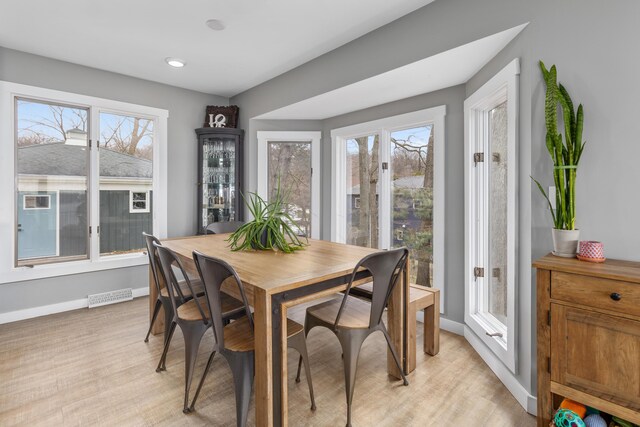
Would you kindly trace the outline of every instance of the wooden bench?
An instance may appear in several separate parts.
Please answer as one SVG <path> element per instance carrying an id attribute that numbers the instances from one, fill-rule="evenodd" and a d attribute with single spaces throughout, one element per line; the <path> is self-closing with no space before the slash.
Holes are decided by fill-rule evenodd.
<path id="1" fill-rule="evenodd" d="M 423 309 L 424 317 L 423 349 L 425 353 L 433 356 L 438 354 L 439 350 L 440 310 L 440 293 L 439 289 L 410 284 L 409 306 L 411 311 L 415 313 Z M 416 367 L 417 338 L 417 321 L 416 316 L 410 316 L 410 320 L 407 326 L 408 349 L 407 356 L 408 372 L 414 371 Z M 371 282 L 352 288 L 350 293 L 354 295 L 370 299 L 372 294 L 373 286 Z"/>

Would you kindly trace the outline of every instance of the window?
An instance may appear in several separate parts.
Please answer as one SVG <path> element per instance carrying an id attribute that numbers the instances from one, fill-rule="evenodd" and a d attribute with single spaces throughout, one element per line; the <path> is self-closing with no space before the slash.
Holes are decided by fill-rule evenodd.
<path id="1" fill-rule="evenodd" d="M 149 192 L 138 192 L 130 191 L 130 207 L 129 209 L 130 213 L 150 213 L 149 202 Z"/>
<path id="2" fill-rule="evenodd" d="M 23 205 L 25 210 L 36 209 L 50 209 L 50 204 L 51 196 L 47 195 L 23 195 Z"/>
<path id="3" fill-rule="evenodd" d="M 429 109 L 338 129 L 332 130 L 333 183 L 332 240 L 355 245 L 385 249 L 406 246 L 410 251 L 410 280 L 420 285 L 443 288 L 444 265 L 443 261 L 444 239 L 444 127 L 445 106 Z"/>
<path id="4" fill-rule="evenodd" d="M 515 373 L 515 314 L 516 274 L 515 270 L 516 202 L 516 148 L 519 63 L 516 59 L 465 101 L 466 258 L 465 267 L 466 299 L 465 322 L 505 364 Z"/>
<path id="5" fill-rule="evenodd" d="M 318 173 L 313 171 L 319 171 L 319 152 L 320 132 L 297 132 L 293 131 L 273 132 L 259 131 L 258 136 L 258 194 L 267 200 L 273 197 L 279 184 L 287 202 L 287 211 L 294 220 L 298 227 L 297 231 L 299 235 L 311 237 L 316 239 L 320 237 L 319 226 L 319 195 L 320 177 Z"/>
<path id="6" fill-rule="evenodd" d="M 14 219 L 11 226 L 0 228 L 0 239 L 14 243 L 0 247 L 0 282 L 9 282 L 143 264 L 147 262 L 141 251 L 144 246 L 141 233 L 147 231 L 163 237 L 166 232 L 166 200 L 160 201 L 161 214 L 156 216 L 152 194 L 166 194 L 166 111 L 158 109 L 0 81 L 0 148 L 3 154 L 0 160 L 0 196 L 12 202 L 0 205 L 0 217 Z"/>

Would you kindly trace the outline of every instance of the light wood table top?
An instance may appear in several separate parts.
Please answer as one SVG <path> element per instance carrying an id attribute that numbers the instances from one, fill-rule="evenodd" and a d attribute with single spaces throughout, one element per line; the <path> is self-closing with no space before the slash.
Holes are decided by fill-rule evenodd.
<path id="1" fill-rule="evenodd" d="M 375 253 L 377 249 L 367 248 L 319 240 L 309 239 L 309 245 L 304 249 L 291 254 L 271 251 L 241 251 L 233 252 L 226 241 L 228 234 L 216 234 L 175 239 L 163 240 L 162 244 L 175 252 L 183 259 L 192 258 L 192 252 L 196 250 L 210 256 L 222 259 L 228 263 L 234 268 L 245 285 L 262 289 L 268 294 L 278 293 L 326 280 L 350 274 L 359 260 L 370 253 Z"/>

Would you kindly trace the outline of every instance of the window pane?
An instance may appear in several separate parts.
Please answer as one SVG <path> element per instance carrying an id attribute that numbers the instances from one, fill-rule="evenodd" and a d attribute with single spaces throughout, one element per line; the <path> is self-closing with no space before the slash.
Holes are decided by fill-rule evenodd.
<path id="1" fill-rule="evenodd" d="M 346 244 L 377 248 L 379 244 L 378 231 L 378 182 L 379 172 L 378 168 L 379 158 L 379 135 L 370 135 L 346 140 L 346 162 L 347 192 Z"/>
<path id="2" fill-rule="evenodd" d="M 432 276 L 433 247 L 432 243 L 433 213 L 433 167 L 434 157 L 433 146 L 434 142 L 433 125 L 391 132 L 392 201 L 393 205 L 392 216 L 391 240 L 394 247 L 407 246 L 410 251 L 410 282 L 429 287 L 433 285 Z"/>
<path id="3" fill-rule="evenodd" d="M 153 166 L 154 121 L 149 119 L 106 113 L 100 113 L 100 148 L 99 152 L 100 178 L 100 254 L 107 255 L 139 251 L 144 248 L 142 232 L 153 234 L 152 220 L 153 216 L 152 202 Z"/>
<path id="4" fill-rule="evenodd" d="M 507 309 L 507 172 L 507 104 L 506 101 L 489 112 L 490 147 L 491 153 L 489 167 L 490 174 L 489 229 L 489 264 L 491 268 L 488 277 L 489 288 L 488 293 L 488 304 L 487 311 L 496 317 L 502 323 L 506 325 Z"/>
<path id="5" fill-rule="evenodd" d="M 16 196 L 17 240 L 17 253 L 16 266 L 87 258 L 88 253 L 88 232 L 87 179 L 89 152 L 87 148 L 88 110 L 84 108 L 44 103 L 26 99 L 16 99 L 17 192 Z"/>
<path id="6" fill-rule="evenodd" d="M 285 199 L 288 203 L 287 212 L 295 221 L 299 228 L 297 232 L 302 235 L 310 237 L 311 229 L 311 142 L 269 142 L 268 147 L 268 172 L 269 176 L 268 191 L 269 197 L 273 199 L 280 180 L 280 189 L 285 193 Z"/>

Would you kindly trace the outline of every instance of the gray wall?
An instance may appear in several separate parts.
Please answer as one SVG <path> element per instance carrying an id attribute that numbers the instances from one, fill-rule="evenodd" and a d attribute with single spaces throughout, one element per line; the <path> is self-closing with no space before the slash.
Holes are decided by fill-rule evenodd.
<path id="1" fill-rule="evenodd" d="M 0 80 L 99 97 L 165 109 L 169 110 L 168 129 L 168 156 L 170 160 L 168 170 L 168 236 L 188 235 L 195 233 L 196 221 L 196 140 L 194 129 L 202 125 L 206 105 L 228 105 L 227 98 L 192 91 L 42 57 L 0 47 Z M 89 294 L 128 287 L 137 288 L 145 286 L 148 282 L 146 266 L 78 275 L 0 285 L 0 313 L 83 298 Z"/>
<path id="2" fill-rule="evenodd" d="M 247 141 L 250 146 L 256 142 L 250 119 L 258 115 L 378 74 L 485 36 L 528 22 L 529 26 L 500 53 L 465 85 L 465 96 L 472 93 L 515 57 L 521 58 L 518 158 L 519 162 L 518 305 L 519 354 L 517 380 L 535 396 L 535 293 L 531 261 L 551 250 L 550 219 L 542 198 L 532 188 L 529 175 L 538 176 L 546 186 L 551 183 L 551 166 L 544 144 L 543 96 L 544 88 L 537 64 L 538 58 L 558 65 L 560 77 L 577 102 L 585 103 L 585 138 L 589 141 L 578 175 L 578 222 L 583 238 L 604 241 L 607 257 L 640 260 L 640 227 L 635 217 L 640 208 L 640 198 L 636 197 L 635 185 L 640 181 L 640 169 L 633 164 L 639 158 L 640 146 L 637 141 L 640 122 L 635 118 L 636 102 L 640 97 L 640 86 L 634 84 L 640 70 L 640 56 L 630 49 L 639 38 L 640 3 L 630 0 L 607 2 L 603 0 L 528 1 L 524 0 L 438 0 L 431 4 L 299 67 L 232 98 L 230 102 L 241 106 L 241 119 L 248 132 Z M 464 256 L 462 245 L 464 226 L 461 213 L 448 210 L 456 207 L 448 199 L 446 216 L 452 218 L 447 225 L 447 288 L 460 289 L 455 262 Z M 463 170 L 448 170 L 447 197 L 462 197 L 463 187 L 456 177 Z M 459 300 L 447 299 L 447 315 L 458 319 L 465 302 L 459 292 Z M 248 186 L 255 186 L 255 158 L 248 149 Z M 328 189 L 330 167 L 324 162 L 323 190 Z M 452 156 L 462 156 L 462 149 L 447 153 L 447 165 L 451 167 Z M 331 118 L 322 125 L 325 135 L 334 125 Z M 361 118 L 369 120 L 377 116 L 364 114 Z M 359 112 L 348 122 L 358 122 Z M 328 159 L 325 145 L 323 161 Z M 457 294 L 449 291 L 448 298 Z"/>

